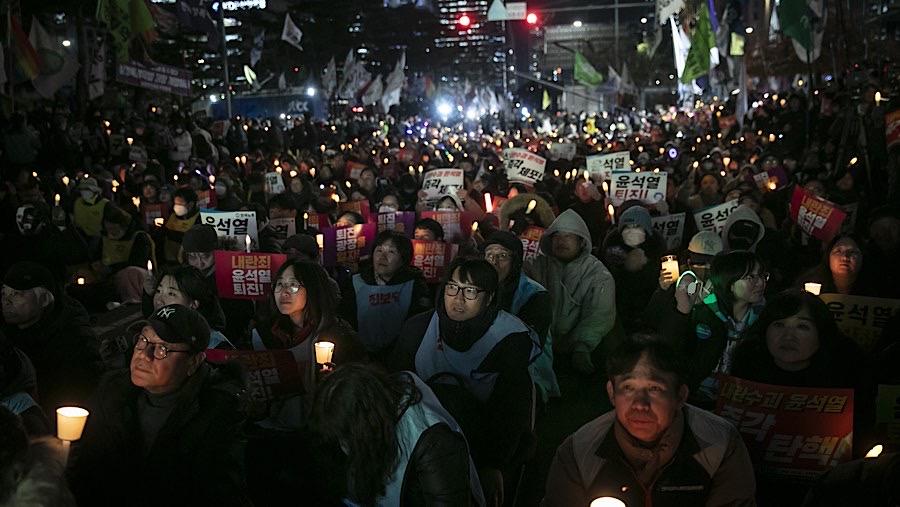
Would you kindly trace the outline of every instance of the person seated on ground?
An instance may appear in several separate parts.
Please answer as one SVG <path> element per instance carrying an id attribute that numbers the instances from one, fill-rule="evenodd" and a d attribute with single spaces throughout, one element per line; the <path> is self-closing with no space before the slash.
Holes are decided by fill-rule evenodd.
<path id="1" fill-rule="evenodd" d="M 365 219 L 361 214 L 354 211 L 344 211 L 339 213 L 335 222 L 335 227 L 344 227 L 363 224 L 365 223 Z"/>
<path id="2" fill-rule="evenodd" d="M 299 259 L 309 262 L 320 264 L 320 250 L 316 238 L 310 234 L 298 233 L 286 239 L 282 246 L 284 252 L 288 260 Z M 340 304 L 342 300 L 342 295 L 339 282 L 329 275 L 328 281 L 334 294 L 337 308 Z"/>
<path id="3" fill-rule="evenodd" d="M 818 477 L 808 492 L 801 507 L 841 507 L 850 505 L 886 507 L 898 505 L 900 501 L 900 452 L 885 453 L 873 458 L 859 458 L 836 466 Z"/>
<path id="4" fill-rule="evenodd" d="M 254 350 L 289 350 L 299 366 L 303 384 L 303 395 L 314 392 L 316 382 L 315 343 L 321 341 L 334 342 L 333 363 L 338 364 L 367 360 L 367 354 L 356 333 L 349 325 L 335 314 L 336 305 L 327 274 L 320 265 L 303 260 L 295 259 L 287 262 L 280 267 L 274 279 L 272 295 L 269 300 L 271 318 L 259 322 L 251 332 L 251 342 Z M 298 395 L 295 402 L 285 403 L 280 411 L 274 414 L 262 425 L 280 428 L 298 428 L 304 423 L 302 403 L 305 399 Z"/>
<path id="5" fill-rule="evenodd" d="M 339 366 L 319 384 L 312 403 L 311 426 L 315 435 L 334 451 L 336 466 L 333 474 L 322 474 L 337 477 L 336 491 L 331 495 L 347 499 L 355 505 L 411 506 L 422 505 L 484 505 L 483 492 L 461 428 L 441 404 L 430 388 L 414 374 L 408 371 L 389 375 L 374 364 L 351 364 Z"/>
<path id="6" fill-rule="evenodd" d="M 104 208 L 103 217 L 101 257 L 92 264 L 94 273 L 98 274 L 101 280 L 108 280 L 114 285 L 116 301 L 126 304 L 135 304 L 141 302 L 141 289 L 147 274 L 146 268 L 148 260 L 158 267 L 155 256 L 155 247 L 152 239 L 148 233 L 142 230 L 132 215 L 110 203 Z"/>
<path id="7" fill-rule="evenodd" d="M 505 491 L 514 491 L 519 468 L 527 458 L 523 453 L 533 440 L 531 424 L 534 399 L 529 366 L 541 352 L 538 335 L 518 318 L 500 309 L 499 282 L 496 270 L 485 260 L 458 258 L 448 267 L 435 311 L 422 313 L 410 319 L 404 324 L 391 359 L 393 371 L 412 370 L 433 389 L 441 402 L 460 424 L 468 440 L 489 505 L 502 505 Z"/>
<path id="8" fill-rule="evenodd" d="M 197 202 L 197 195 L 195 191 L 186 187 L 174 191 L 172 209 L 164 224 L 164 258 L 165 262 L 174 264 L 179 262 L 179 254 L 186 232 L 196 224 L 200 224 L 200 214 Z"/>
<path id="9" fill-rule="evenodd" d="M 723 244 L 723 251 L 746 250 L 753 252 L 766 261 L 770 278 L 767 288 L 770 294 L 789 286 L 796 275 L 796 264 L 789 252 L 787 243 L 776 230 L 768 229 L 764 226 L 759 216 L 750 208 L 745 205 L 739 205 L 730 213 L 721 233 Z"/>
<path id="10" fill-rule="evenodd" d="M 433 219 L 429 218 L 422 218 L 415 222 L 414 227 L 414 235 L 413 239 L 424 241 L 444 241 L 444 233 L 443 228 L 440 223 Z"/>
<path id="11" fill-rule="evenodd" d="M 245 394 L 246 381 L 236 364 L 214 368 L 204 361 L 211 329 L 198 312 L 180 305 L 168 305 L 155 312 L 138 330 L 129 370 L 112 371 L 104 379 L 87 408 L 90 412 L 82 439 L 73 444 L 69 464 L 69 482 L 80 505 L 219 505 L 238 506 L 249 505 L 244 477 L 242 425 L 244 420 L 241 404 Z M 135 478 L 152 485 L 135 494 Z"/>
<path id="12" fill-rule="evenodd" d="M 554 352 L 559 353 L 557 363 L 562 359 L 570 363 L 577 373 L 586 375 L 595 372 L 595 367 L 591 355 L 616 324 L 615 280 L 601 261 L 591 255 L 591 238 L 584 220 L 573 210 L 566 210 L 557 217 L 544 233 L 540 241 L 540 249 L 543 254 L 525 263 L 524 268 L 527 275 L 549 291 L 552 304 L 553 323 L 551 328 L 554 344 Z"/>
<path id="13" fill-rule="evenodd" d="M 688 396 L 683 358 L 674 347 L 654 336 L 633 335 L 622 342 L 607 359 L 607 369 L 610 379 L 606 384 L 606 390 L 614 409 L 587 424 L 565 440 L 558 450 L 550 469 L 542 507 L 587 506 L 596 498 L 611 497 L 621 500 L 625 505 L 754 506 L 755 479 L 750 457 L 738 431 L 730 422 L 686 403 Z"/>
<path id="14" fill-rule="evenodd" d="M 0 404 L 19 416 L 29 436 L 36 436 L 49 434 L 49 425 L 45 413 L 35 400 L 37 396 L 37 388 L 35 371 L 30 359 L 21 351 L 11 345 L 4 335 L 0 332 Z"/>
<path id="15" fill-rule="evenodd" d="M 412 243 L 404 234 L 386 229 L 376 236 L 371 261 L 361 265 L 360 272 L 352 276 L 352 285 L 342 288 L 344 298 L 341 310 L 342 316 L 358 330 L 360 338 L 373 359 L 383 361 L 393 348 L 403 323 L 412 316 L 427 310 L 434 305 L 422 271 L 410 265 L 412 257 Z"/>
<path id="16" fill-rule="evenodd" d="M 148 276 L 144 282 L 155 286 L 152 297 L 146 292 L 143 301 L 143 314 L 148 317 L 163 307 L 172 304 L 178 304 L 196 310 L 205 318 L 210 327 L 209 348 L 231 350 L 236 349 L 223 332 L 226 330 L 226 317 L 216 296 L 207 285 L 204 275 L 194 266 L 177 266 L 177 267 L 161 270 L 160 279 L 156 282 L 155 276 Z"/>
<path id="17" fill-rule="evenodd" d="M 66 294 L 47 268 L 31 261 L 20 261 L 10 267 L 2 278 L 2 322 L 0 328 L 12 345 L 24 352 L 33 363 L 37 377 L 38 400 L 45 413 L 53 415 L 59 406 L 83 404 L 92 392 L 100 376 L 100 355 L 97 337 L 91 326 L 89 314 L 80 303 Z"/>
<path id="18" fill-rule="evenodd" d="M 83 234 L 87 241 L 93 245 L 99 243 L 104 209 L 109 201 L 101 196 L 101 189 L 98 182 L 95 178 L 90 177 L 80 180 L 76 188 L 79 194 L 74 203 L 73 212 L 73 222 L 79 232 Z"/>
<path id="19" fill-rule="evenodd" d="M 822 262 L 818 265 L 799 277 L 795 285 L 802 288 L 808 282 L 821 283 L 820 294 L 836 294 L 877 297 L 884 297 L 877 281 L 877 274 L 867 265 L 862 242 L 859 237 L 852 233 L 836 235 L 828 244 L 823 254 Z"/>
<path id="20" fill-rule="evenodd" d="M 531 366 L 532 375 L 540 392 L 542 402 L 546 403 L 549 397 L 556 397 L 561 394 L 553 368 L 552 339 L 550 329 L 552 318 L 549 292 L 542 286 L 526 276 L 522 270 L 524 252 L 521 240 L 508 231 L 495 231 L 485 239 L 480 248 L 484 259 L 492 265 L 497 272 L 500 285 L 497 295 L 501 309 L 515 315 L 533 329 L 538 336 L 543 352 Z"/>

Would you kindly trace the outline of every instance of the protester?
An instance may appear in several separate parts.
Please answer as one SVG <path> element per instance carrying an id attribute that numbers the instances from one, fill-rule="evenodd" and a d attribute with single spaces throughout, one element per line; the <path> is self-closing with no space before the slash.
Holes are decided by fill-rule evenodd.
<path id="1" fill-rule="evenodd" d="M 73 222 L 77 229 L 91 242 L 99 240 L 101 232 L 103 213 L 105 207 L 109 201 L 105 198 L 101 197 L 101 189 L 96 179 L 91 177 L 81 180 L 76 188 L 79 194 L 75 201 L 73 211 Z"/>
<path id="2" fill-rule="evenodd" d="M 796 285 L 802 286 L 810 282 L 821 284 L 820 293 L 825 294 L 839 294 L 877 297 L 881 296 L 881 291 L 873 273 L 865 261 L 862 246 L 862 241 L 854 234 L 838 234 L 827 245 L 824 251 L 822 262 L 814 268 L 798 278 Z"/>
<path id="3" fill-rule="evenodd" d="M 20 350 L 14 347 L 8 342 L 7 338 L 0 333 L 0 404 L 19 416 L 26 432 L 32 437 L 49 433 L 49 425 L 45 413 L 35 400 L 37 396 L 37 388 L 35 371 L 30 359 Z"/>
<path id="4" fill-rule="evenodd" d="M 164 258 L 167 263 L 178 263 L 181 244 L 185 233 L 194 225 L 198 223 L 200 218 L 196 192 L 189 188 L 180 188 L 173 194 L 173 204 L 171 213 L 164 223 L 165 241 Z"/>
<path id="5" fill-rule="evenodd" d="M 94 272 L 100 275 L 101 279 L 109 280 L 113 285 L 118 301 L 124 304 L 135 304 L 141 301 L 141 290 L 146 274 L 147 261 L 151 261 L 158 266 L 155 256 L 155 245 L 149 234 L 141 229 L 132 215 L 111 204 L 104 209 L 102 230 L 101 255 L 99 262 L 93 262 Z"/>

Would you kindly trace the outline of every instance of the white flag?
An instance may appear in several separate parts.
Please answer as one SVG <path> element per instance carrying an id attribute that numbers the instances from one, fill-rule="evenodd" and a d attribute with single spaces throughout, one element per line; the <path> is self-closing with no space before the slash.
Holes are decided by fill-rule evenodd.
<path id="1" fill-rule="evenodd" d="M 106 68 L 106 50 L 105 41 L 101 43 L 94 53 L 91 66 L 89 81 L 89 100 L 93 100 L 101 96 L 105 93 Z"/>
<path id="2" fill-rule="evenodd" d="M 381 106 L 385 114 L 387 114 L 392 106 L 400 103 L 400 95 L 401 91 L 399 88 L 392 91 L 389 91 L 384 94 L 381 99 Z"/>
<path id="3" fill-rule="evenodd" d="M 301 43 L 303 33 L 293 22 L 289 14 L 286 13 L 285 18 L 284 25 L 281 37 L 283 41 L 287 42 L 302 51 L 303 49 Z"/>
<path id="4" fill-rule="evenodd" d="M 29 41 L 43 60 L 44 64 L 39 75 L 32 80 L 33 85 L 39 94 L 46 98 L 52 98 L 58 90 L 72 80 L 77 73 L 80 66 L 76 58 L 71 55 L 51 37 L 39 23 L 37 19 L 33 17 L 29 37 Z"/>
<path id="5" fill-rule="evenodd" d="M 284 90 L 287 88 L 286 77 L 284 72 L 282 71 L 279 77 L 278 84 L 279 91 L 280 90 Z"/>
<path id="6" fill-rule="evenodd" d="M 368 86 L 362 96 L 362 103 L 365 105 L 373 104 L 382 97 L 384 90 L 383 82 L 381 75 L 378 75 Z"/>
<path id="7" fill-rule="evenodd" d="M 404 52 L 397 64 L 387 78 L 384 86 L 385 94 L 390 93 L 396 90 L 402 89 L 405 81 L 405 74 L 404 70 L 405 66 L 406 56 Z"/>
<path id="8" fill-rule="evenodd" d="M 334 57 L 332 57 L 327 65 L 322 79 L 323 87 L 325 94 L 325 99 L 330 98 L 337 84 L 336 73 L 336 66 Z"/>
<path id="9" fill-rule="evenodd" d="M 353 68 L 355 64 L 354 50 L 352 48 L 346 56 L 345 61 L 342 67 L 342 76 L 345 78 L 350 73 Z"/>
<path id="10" fill-rule="evenodd" d="M 343 98 L 353 98 L 371 79 L 371 73 L 366 70 L 363 62 L 356 62 L 348 74 L 344 76 L 341 88 L 338 95 Z"/>
<path id="11" fill-rule="evenodd" d="M 254 38 L 254 45 L 251 50 L 250 59 L 250 66 L 255 67 L 257 63 L 261 58 L 263 53 L 263 48 L 265 37 L 265 29 L 263 29 L 261 33 Z"/>

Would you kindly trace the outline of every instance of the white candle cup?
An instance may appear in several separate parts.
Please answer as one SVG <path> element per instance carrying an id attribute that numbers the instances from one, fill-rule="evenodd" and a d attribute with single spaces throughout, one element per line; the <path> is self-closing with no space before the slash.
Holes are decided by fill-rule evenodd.
<path id="1" fill-rule="evenodd" d="M 669 255 L 665 256 L 661 259 L 661 265 L 663 272 L 671 274 L 669 280 L 675 281 L 679 278 L 680 272 L 679 264 L 676 255 Z"/>
<path id="2" fill-rule="evenodd" d="M 626 507 L 626 504 L 622 500 L 612 497 L 601 497 L 595 499 L 591 502 L 590 507 Z"/>
<path id="3" fill-rule="evenodd" d="M 317 364 L 324 365 L 327 363 L 331 363 L 335 344 L 331 342 L 324 341 L 322 342 L 316 342 L 315 345 L 316 360 Z"/>
<path id="4" fill-rule="evenodd" d="M 805 291 L 817 296 L 820 295 L 821 289 L 821 284 L 812 282 L 807 282 L 804 286 Z"/>
<path id="5" fill-rule="evenodd" d="M 70 442 L 80 440 L 89 413 L 85 408 L 70 406 L 68 407 L 61 407 L 57 409 L 57 437 L 61 440 Z"/>
<path id="6" fill-rule="evenodd" d="M 162 218 L 154 218 L 154 225 L 157 227 L 162 227 L 164 224 L 165 220 Z"/>

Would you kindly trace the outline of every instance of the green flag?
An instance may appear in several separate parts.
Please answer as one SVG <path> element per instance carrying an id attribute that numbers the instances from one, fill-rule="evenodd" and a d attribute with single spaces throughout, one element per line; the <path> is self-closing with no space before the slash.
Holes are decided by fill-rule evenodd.
<path id="1" fill-rule="evenodd" d="M 782 0 L 777 8 L 777 14 L 783 33 L 788 36 L 794 39 L 801 45 L 808 50 L 812 49 L 810 29 L 809 10 L 806 0 Z"/>
<path id="2" fill-rule="evenodd" d="M 117 59 L 121 61 L 128 58 L 129 45 L 133 37 L 140 36 L 153 30 L 154 26 L 154 21 L 144 0 L 98 0 L 97 19 L 107 26 L 114 43 Z"/>
<path id="3" fill-rule="evenodd" d="M 574 77 L 576 81 L 586 86 L 594 87 L 602 83 L 603 79 L 602 75 L 589 63 L 581 53 L 576 51 L 574 59 Z"/>
<path id="4" fill-rule="evenodd" d="M 689 83 L 695 79 L 704 75 L 708 74 L 711 65 L 710 58 L 710 51 L 716 47 L 715 42 L 715 35 L 713 29 L 707 4 L 704 2 L 701 6 L 697 23 L 691 35 L 691 46 L 688 54 L 686 58 L 684 70 L 681 79 L 681 83 Z"/>

